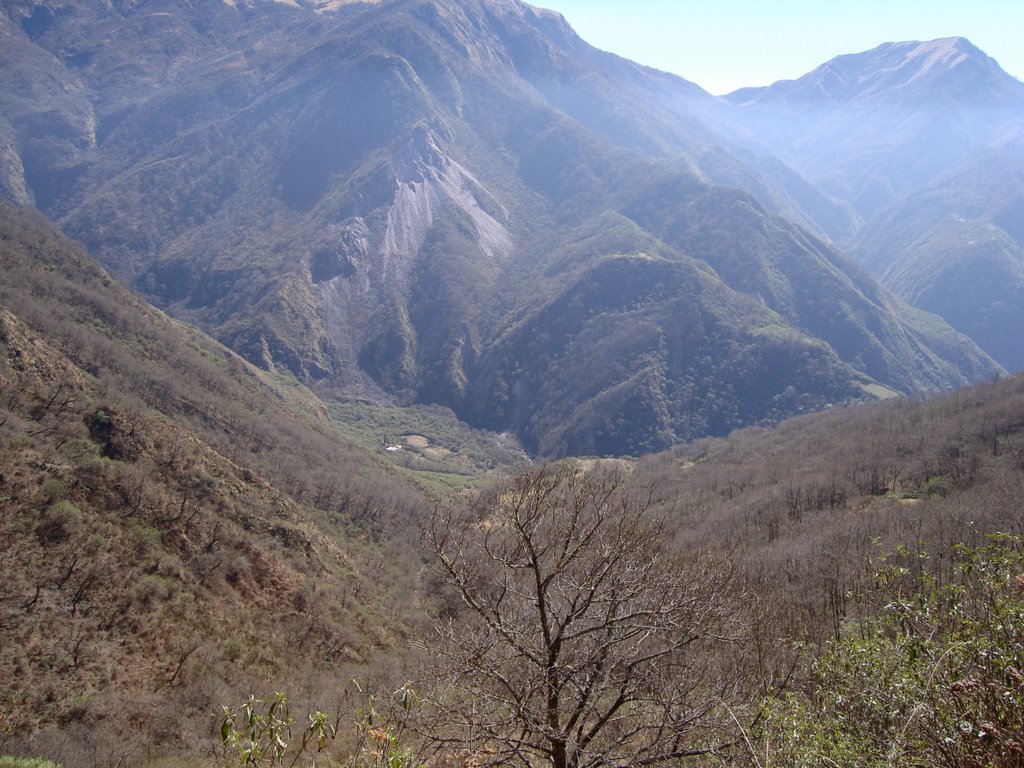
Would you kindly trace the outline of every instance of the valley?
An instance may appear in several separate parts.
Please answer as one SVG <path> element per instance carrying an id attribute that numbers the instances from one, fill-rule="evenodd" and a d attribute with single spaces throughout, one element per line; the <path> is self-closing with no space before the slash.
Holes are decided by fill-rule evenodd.
<path id="1" fill-rule="evenodd" d="M 893 43 L 836 58 L 801 78 L 714 98 L 690 82 L 590 47 L 559 14 L 513 0 L 192 0 L 0 0 L 0 756 L 0 768 L 32 768 L 36 756 L 66 768 L 515 765 L 728 765 L 1015 766 L 1021 762 L 1020 639 L 1024 474 L 1024 360 L 1021 356 L 1024 86 L 965 38 Z"/>

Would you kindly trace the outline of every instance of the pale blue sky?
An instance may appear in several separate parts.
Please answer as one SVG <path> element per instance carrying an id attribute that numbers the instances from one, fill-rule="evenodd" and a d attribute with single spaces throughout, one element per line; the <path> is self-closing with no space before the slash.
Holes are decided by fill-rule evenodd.
<path id="1" fill-rule="evenodd" d="M 595 46 L 679 75 L 718 95 L 745 86 L 765 85 L 777 80 L 796 78 L 839 54 L 865 51 L 884 42 L 963 36 L 997 60 L 1005 71 L 1018 78 L 1024 77 L 1024 0 L 861 0 L 853 2 L 830 0 L 631 0 L 530 0 L 534 5 L 560 11 L 583 38 Z"/>

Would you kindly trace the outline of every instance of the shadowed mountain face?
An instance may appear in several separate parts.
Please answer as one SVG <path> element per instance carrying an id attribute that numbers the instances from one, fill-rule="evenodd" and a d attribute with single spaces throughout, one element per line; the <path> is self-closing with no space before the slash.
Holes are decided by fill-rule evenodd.
<path id="1" fill-rule="evenodd" d="M 515 431 L 540 453 L 634 453 L 863 396 L 872 383 L 903 392 L 952 386 L 996 372 L 993 361 L 937 319 L 909 311 L 841 254 L 789 220 L 848 234 L 856 217 L 777 161 L 714 127 L 722 106 L 694 85 L 594 50 L 577 37 L 560 16 L 511 0 L 399 0 L 379 4 L 181 3 L 19 2 L 2 2 L 2 66 L 11 86 L 0 98 L 0 190 L 18 203 L 33 202 L 93 250 L 107 267 L 170 312 L 202 326 L 252 361 L 332 388 L 447 405 L 474 424 Z"/>

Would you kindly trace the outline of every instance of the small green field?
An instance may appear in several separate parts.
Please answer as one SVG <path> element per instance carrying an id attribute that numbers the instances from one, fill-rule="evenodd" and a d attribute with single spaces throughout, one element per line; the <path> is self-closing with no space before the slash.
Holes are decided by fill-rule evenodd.
<path id="1" fill-rule="evenodd" d="M 895 398 L 900 396 L 899 393 L 889 388 L 877 383 L 863 384 L 862 386 L 865 392 L 881 400 L 886 400 Z"/>
<path id="2" fill-rule="evenodd" d="M 444 408 L 424 406 L 400 407 L 353 401 L 328 403 L 328 410 L 337 428 L 354 441 L 407 471 L 422 486 L 429 490 L 446 494 L 477 487 L 487 478 L 510 472 L 529 458 L 514 436 L 475 429 L 457 420 L 451 412 Z"/>

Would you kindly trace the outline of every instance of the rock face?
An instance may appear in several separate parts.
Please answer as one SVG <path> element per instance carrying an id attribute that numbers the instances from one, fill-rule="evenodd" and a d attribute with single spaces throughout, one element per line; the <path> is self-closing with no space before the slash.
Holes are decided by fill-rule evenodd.
<path id="1" fill-rule="evenodd" d="M 578 38 L 560 16 L 513 0 L 398 0 L 376 4 L 317 2 L 75 2 L 0 1 L 5 75 L 20 83 L 0 98 L 0 190 L 17 203 L 33 202 L 94 251 L 107 267 L 165 309 L 204 328 L 260 366 L 286 369 L 318 386 L 446 405 L 477 425 L 514 430 L 540 453 L 635 453 L 860 397 L 875 383 L 903 393 L 952 386 L 994 373 L 994 362 L 938 320 L 913 314 L 819 236 L 850 231 L 857 216 L 720 121 L 722 105 L 690 83 L 597 51 Z"/>

